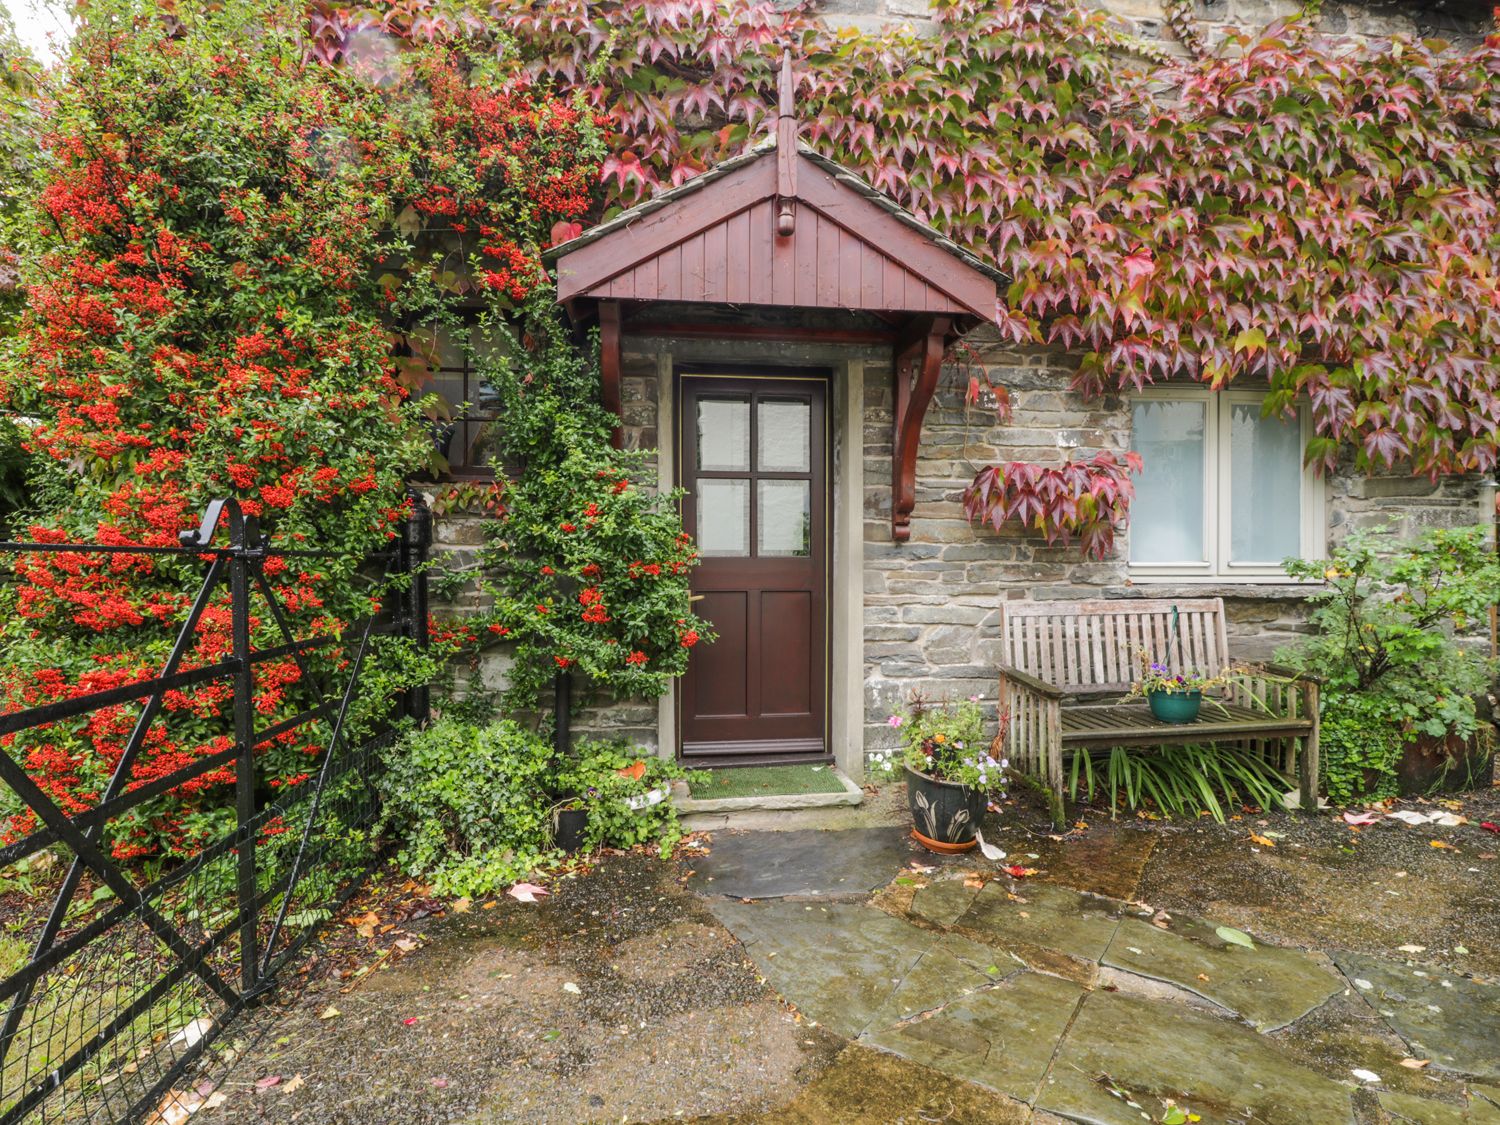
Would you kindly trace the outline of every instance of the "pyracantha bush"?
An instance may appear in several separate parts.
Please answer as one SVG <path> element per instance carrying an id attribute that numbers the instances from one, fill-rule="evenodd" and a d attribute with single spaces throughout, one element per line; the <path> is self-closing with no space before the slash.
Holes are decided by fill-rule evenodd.
<path id="1" fill-rule="evenodd" d="M 467 61 L 450 47 L 411 48 L 381 74 L 307 63 L 297 11 L 256 4 L 176 5 L 171 15 L 138 0 L 102 0 L 81 9 L 70 56 L 41 82 L 41 162 L 30 200 L 31 229 L 22 262 L 29 303 L 0 368 L 0 398 L 25 424 L 36 471 L 34 514 L 18 532 L 46 542 L 173 546 L 213 497 L 236 497 L 278 546 L 331 549 L 335 559 L 266 559 L 264 571 L 298 635 L 339 635 L 378 599 L 356 576 L 366 556 L 397 534 L 407 513 L 407 477 L 430 461 L 431 444 L 408 384 L 421 381 L 392 360 L 392 324 L 421 307 L 434 315 L 470 295 L 398 218 L 407 205 L 449 221 L 476 220 L 476 257 L 509 263 L 510 279 L 478 283 L 512 301 L 544 283 L 537 261 L 554 225 L 579 213 L 576 112 L 524 78 L 469 90 Z M 156 675 L 203 571 L 201 562 L 173 557 L 63 553 L 21 555 L 0 598 L 0 706 L 13 711 Z M 84 723 L 31 729 L 3 740 L 7 751 L 71 814 L 96 803 L 138 712 L 119 705 L 94 712 Z M 214 771 L 111 821 L 108 842 L 117 857 L 188 852 L 227 826 L 229 770 Z M 232 745 L 227 684 L 171 691 L 129 779 L 140 785 Z M 327 736 L 324 727 L 306 727 L 257 748 L 258 774 L 269 794 L 306 783 Z M 289 658 L 256 666 L 256 720 L 264 728 L 307 707 L 312 690 Z M 184 669 L 221 660 L 230 646 L 228 602 L 216 599 L 204 614 Z M 389 700 L 404 659 L 391 645 L 370 660 L 371 708 Z M 250 624 L 258 647 L 280 643 L 269 613 L 257 609 Z M 10 817 L 9 836 L 33 827 L 27 814 Z"/>
<path id="2" fill-rule="evenodd" d="M 605 688 L 616 695 L 655 698 L 685 669 L 693 646 L 712 639 L 711 629 L 691 611 L 690 575 L 699 558 L 691 538 L 683 532 L 675 492 L 658 490 L 649 455 L 614 449 L 609 439 L 616 420 L 598 404 L 599 373 L 591 352 L 578 350 L 546 314 L 538 311 L 526 341 L 517 340 L 491 368 L 490 379 L 500 391 L 503 419 L 499 441 L 503 462 L 522 467 L 503 487 L 500 514 L 489 526 L 486 587 L 495 611 L 486 628 L 514 647 L 507 703 L 516 708 L 533 708 L 540 690 L 560 671 L 575 676 L 584 687 Z"/>

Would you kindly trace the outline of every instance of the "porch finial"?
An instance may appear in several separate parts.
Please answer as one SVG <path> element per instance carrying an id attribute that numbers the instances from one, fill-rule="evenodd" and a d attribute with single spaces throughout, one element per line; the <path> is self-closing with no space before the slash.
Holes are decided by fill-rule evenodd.
<path id="1" fill-rule="evenodd" d="M 776 129 L 778 210 L 777 215 L 777 234 L 783 237 L 792 235 L 795 228 L 795 215 L 793 201 L 796 195 L 796 154 L 798 126 L 795 111 L 795 84 L 792 67 L 791 49 L 783 49 L 779 82 L 779 103 Z"/>

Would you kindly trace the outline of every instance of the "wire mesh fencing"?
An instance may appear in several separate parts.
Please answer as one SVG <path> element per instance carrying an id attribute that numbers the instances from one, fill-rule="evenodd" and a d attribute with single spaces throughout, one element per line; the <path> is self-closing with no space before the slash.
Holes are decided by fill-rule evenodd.
<path id="1" fill-rule="evenodd" d="M 425 512 L 414 516 L 401 539 L 357 569 L 381 609 L 337 636 L 295 636 L 290 613 L 266 575 L 267 560 L 334 558 L 330 551 L 276 551 L 262 542 L 254 521 L 230 501 L 211 504 L 197 533 L 185 533 L 181 556 L 202 561 L 203 578 L 158 675 L 0 715 L 0 811 L 33 828 L 0 850 L 0 1123 L 125 1121 L 152 1110 L 236 1016 L 259 1001 L 303 942 L 351 896 L 377 860 L 377 772 L 395 719 L 426 715 L 425 688 L 371 701 L 362 677 L 383 637 L 424 648 L 427 612 L 423 566 L 429 535 Z M 230 824 L 179 863 L 130 863 L 106 845 L 121 823 L 155 798 L 211 784 L 228 794 Z M 80 809 L 34 779 L 18 749 L 28 734 L 90 723 L 103 711 L 130 729 L 99 798 Z M 177 767 L 144 779 L 136 768 L 170 717 L 172 694 L 214 683 L 227 693 L 225 737 Z M 304 707 L 282 718 L 257 695 L 257 670 L 287 659 L 295 663 Z M 312 751 L 299 783 L 274 787 L 261 772 L 259 750 L 293 734 Z M 209 607 L 228 610 L 232 643 L 222 658 L 205 663 L 189 655 Z M 6 551 L 129 554 L 131 549 L 103 545 L 7 543 Z M 227 524 L 228 546 L 212 546 L 219 525 Z"/>

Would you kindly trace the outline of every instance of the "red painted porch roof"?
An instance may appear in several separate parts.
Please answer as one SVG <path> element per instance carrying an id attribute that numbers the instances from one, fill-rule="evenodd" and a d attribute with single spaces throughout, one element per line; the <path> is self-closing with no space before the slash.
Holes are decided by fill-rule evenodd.
<path id="1" fill-rule="evenodd" d="M 996 285 L 1004 276 L 948 240 L 843 167 L 795 141 L 795 170 L 779 169 L 774 135 L 752 150 L 591 229 L 553 250 L 560 301 L 588 298 L 612 300 L 731 304 L 973 316 L 991 322 L 996 312 Z M 778 215 L 789 203 L 794 222 L 792 234 L 778 234 Z"/>

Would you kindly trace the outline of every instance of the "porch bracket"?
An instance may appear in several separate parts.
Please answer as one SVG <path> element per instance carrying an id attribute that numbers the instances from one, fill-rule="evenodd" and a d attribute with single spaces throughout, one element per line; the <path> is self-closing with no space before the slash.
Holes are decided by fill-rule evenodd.
<path id="1" fill-rule="evenodd" d="M 622 357 L 620 305 L 615 301 L 601 301 L 598 307 L 601 352 L 600 359 L 602 404 L 609 412 L 622 421 L 621 373 Z M 623 434 L 621 423 L 617 422 L 611 434 L 611 445 L 618 450 L 622 446 Z"/>
<path id="2" fill-rule="evenodd" d="M 892 536 L 896 543 L 909 541 L 911 514 L 915 505 L 915 474 L 920 435 L 926 412 L 936 390 L 947 340 L 954 326 L 954 317 L 936 316 L 926 322 L 922 331 L 907 343 L 897 345 L 895 359 L 895 398 L 893 418 L 892 475 Z"/>

